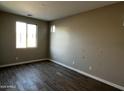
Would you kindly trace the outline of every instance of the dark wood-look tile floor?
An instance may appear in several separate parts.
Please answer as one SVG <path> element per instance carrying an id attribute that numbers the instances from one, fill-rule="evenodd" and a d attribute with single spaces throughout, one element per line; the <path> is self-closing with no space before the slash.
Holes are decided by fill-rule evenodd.
<path id="1" fill-rule="evenodd" d="M 73 71 L 61 66 L 49 61 L 43 61 L 45 62 L 40 62 L 27 64 L 15 66 L 3 68 L 0 68 L 0 90 L 3 91 L 5 90 L 14 91 L 14 90 L 19 91 L 17 90 L 21 91 L 25 90 L 26 91 L 84 91 L 99 91 L 97 90 L 104 91 L 110 91 L 108 90 L 114 91 L 119 90 L 115 88 L 100 82 L 85 76 Z"/>

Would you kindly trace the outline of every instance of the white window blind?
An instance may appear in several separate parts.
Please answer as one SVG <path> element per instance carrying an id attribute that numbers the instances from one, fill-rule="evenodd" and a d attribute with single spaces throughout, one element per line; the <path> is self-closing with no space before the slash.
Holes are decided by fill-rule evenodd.
<path id="1" fill-rule="evenodd" d="M 36 47 L 36 25 L 28 24 L 27 27 L 28 28 L 27 33 L 27 47 Z"/>
<path id="2" fill-rule="evenodd" d="M 55 32 L 55 25 L 52 25 L 51 28 L 51 32 Z"/>
<path id="3" fill-rule="evenodd" d="M 33 48 L 37 47 L 37 26 L 33 24 L 29 24 L 22 22 L 16 22 L 16 48 Z"/>

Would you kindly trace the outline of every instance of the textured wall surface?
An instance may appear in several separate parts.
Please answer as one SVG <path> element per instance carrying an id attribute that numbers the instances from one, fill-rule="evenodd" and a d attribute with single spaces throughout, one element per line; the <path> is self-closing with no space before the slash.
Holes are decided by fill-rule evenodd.
<path id="1" fill-rule="evenodd" d="M 50 55 L 51 59 L 55 60 L 62 63 L 66 65 L 77 69 L 88 73 L 119 85 L 124 86 L 124 25 L 123 27 L 124 19 L 124 2 L 104 7 L 93 10 L 73 16 L 54 21 L 50 24 L 55 24 L 56 28 L 56 32 L 54 33 L 51 32 L 50 43 Z"/>

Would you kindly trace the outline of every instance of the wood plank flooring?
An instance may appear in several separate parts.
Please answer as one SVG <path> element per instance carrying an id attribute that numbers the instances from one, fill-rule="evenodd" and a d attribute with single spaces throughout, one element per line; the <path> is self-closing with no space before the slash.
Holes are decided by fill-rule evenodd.
<path id="1" fill-rule="evenodd" d="M 27 64 L 15 66 L 3 68 L 0 68 L 0 91 L 8 91 L 6 90 L 13 91 L 50 91 L 99 91 L 115 91 L 119 90 L 115 88 L 100 82 L 90 78 L 82 75 L 78 73 L 61 66 L 52 62 L 48 61 L 43 61 L 45 62 L 40 62 Z"/>

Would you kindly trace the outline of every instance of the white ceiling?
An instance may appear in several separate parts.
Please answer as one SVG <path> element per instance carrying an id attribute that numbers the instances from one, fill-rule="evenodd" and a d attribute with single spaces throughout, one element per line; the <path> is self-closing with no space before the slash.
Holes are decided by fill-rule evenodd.
<path id="1" fill-rule="evenodd" d="M 111 4 L 116 3 L 116 1 L 0 1 L 0 10 L 12 13 L 21 15 L 26 16 L 29 14 L 33 15 L 30 17 L 34 18 L 44 20 L 50 21 L 65 17 L 73 15 L 78 13 L 83 12 L 97 8 L 102 7 L 106 5 L 110 5 Z"/>

